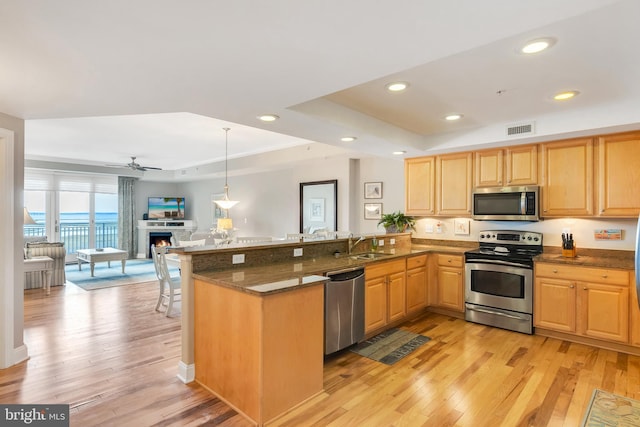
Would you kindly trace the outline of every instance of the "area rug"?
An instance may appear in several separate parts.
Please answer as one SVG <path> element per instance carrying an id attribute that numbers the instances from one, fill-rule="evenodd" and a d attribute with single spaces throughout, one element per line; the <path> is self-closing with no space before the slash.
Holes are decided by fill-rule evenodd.
<path id="1" fill-rule="evenodd" d="M 582 427 L 597 427 L 608 426 L 625 427 L 640 426 L 640 401 L 598 389 L 594 389 L 592 397 L 582 423 Z"/>
<path id="2" fill-rule="evenodd" d="M 102 262 L 95 264 L 94 273 L 94 277 L 91 277 L 90 268 L 89 264 L 82 263 L 82 270 L 79 272 L 77 263 L 65 265 L 66 280 L 88 291 L 93 290 L 139 283 L 153 281 L 157 280 L 156 274 L 152 260 L 127 260 L 125 267 L 125 274 L 122 274 L 121 261 L 112 261 L 110 269 L 107 262 Z M 169 267 L 170 272 L 172 276 L 179 274 L 177 268 Z"/>
<path id="3" fill-rule="evenodd" d="M 392 365 L 412 352 L 430 340 L 429 337 L 417 334 L 397 328 L 393 328 L 371 338 L 359 344 L 351 349 L 351 351 L 363 356 L 380 362 L 388 365 Z"/>

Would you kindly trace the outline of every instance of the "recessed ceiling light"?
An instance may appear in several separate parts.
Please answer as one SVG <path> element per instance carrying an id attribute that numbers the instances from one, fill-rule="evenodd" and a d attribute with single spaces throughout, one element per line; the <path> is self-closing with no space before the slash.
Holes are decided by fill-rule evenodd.
<path id="1" fill-rule="evenodd" d="M 542 51 L 547 49 L 555 44 L 556 40 L 553 38 L 547 37 L 545 38 L 541 38 L 529 41 L 521 48 L 521 53 L 527 54 L 531 54 L 538 53 Z"/>
<path id="2" fill-rule="evenodd" d="M 401 155 L 406 154 L 406 151 L 402 150 L 404 151 L 395 151 L 391 154 L 396 155 Z"/>
<path id="3" fill-rule="evenodd" d="M 573 91 L 568 91 L 557 93 L 553 98 L 554 100 L 561 101 L 570 99 L 578 95 L 579 93 L 578 91 L 572 90 Z"/>
<path id="4" fill-rule="evenodd" d="M 463 116 L 462 114 L 454 113 L 453 113 L 444 117 L 445 120 L 449 121 L 453 121 L 460 120 Z"/>
<path id="5" fill-rule="evenodd" d="M 266 114 L 258 116 L 258 119 L 265 122 L 271 122 L 276 120 L 279 119 L 279 116 L 274 114 Z"/>
<path id="6" fill-rule="evenodd" d="M 405 90 L 409 85 L 407 82 L 393 82 L 391 83 L 390 83 L 385 86 L 388 91 L 393 92 L 400 92 Z"/>
<path id="7" fill-rule="evenodd" d="M 353 136 L 346 136 L 341 138 L 341 141 L 346 142 L 351 142 L 356 140 L 357 138 Z"/>

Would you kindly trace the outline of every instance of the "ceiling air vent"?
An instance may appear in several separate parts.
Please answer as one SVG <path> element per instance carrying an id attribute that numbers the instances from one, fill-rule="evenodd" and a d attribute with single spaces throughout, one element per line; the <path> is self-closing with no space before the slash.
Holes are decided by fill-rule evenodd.
<path id="1" fill-rule="evenodd" d="M 529 122 L 527 123 L 521 123 L 507 126 L 506 131 L 506 136 L 515 136 L 531 134 L 535 134 L 535 122 Z"/>

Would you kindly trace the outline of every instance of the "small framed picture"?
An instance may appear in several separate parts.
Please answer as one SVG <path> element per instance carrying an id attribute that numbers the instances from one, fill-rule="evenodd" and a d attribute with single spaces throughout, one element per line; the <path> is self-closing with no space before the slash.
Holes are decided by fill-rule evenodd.
<path id="1" fill-rule="evenodd" d="M 364 203 L 364 219 L 378 220 L 382 218 L 382 203 Z"/>
<path id="2" fill-rule="evenodd" d="M 366 182 L 364 185 L 364 199 L 382 199 L 382 182 Z"/>

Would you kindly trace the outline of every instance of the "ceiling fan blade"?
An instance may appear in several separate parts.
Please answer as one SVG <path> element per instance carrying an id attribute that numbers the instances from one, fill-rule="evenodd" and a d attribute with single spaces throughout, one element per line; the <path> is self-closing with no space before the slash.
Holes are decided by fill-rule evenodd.
<path id="1" fill-rule="evenodd" d="M 147 170 L 162 170 L 162 168 L 154 167 L 142 166 L 142 169 Z"/>

